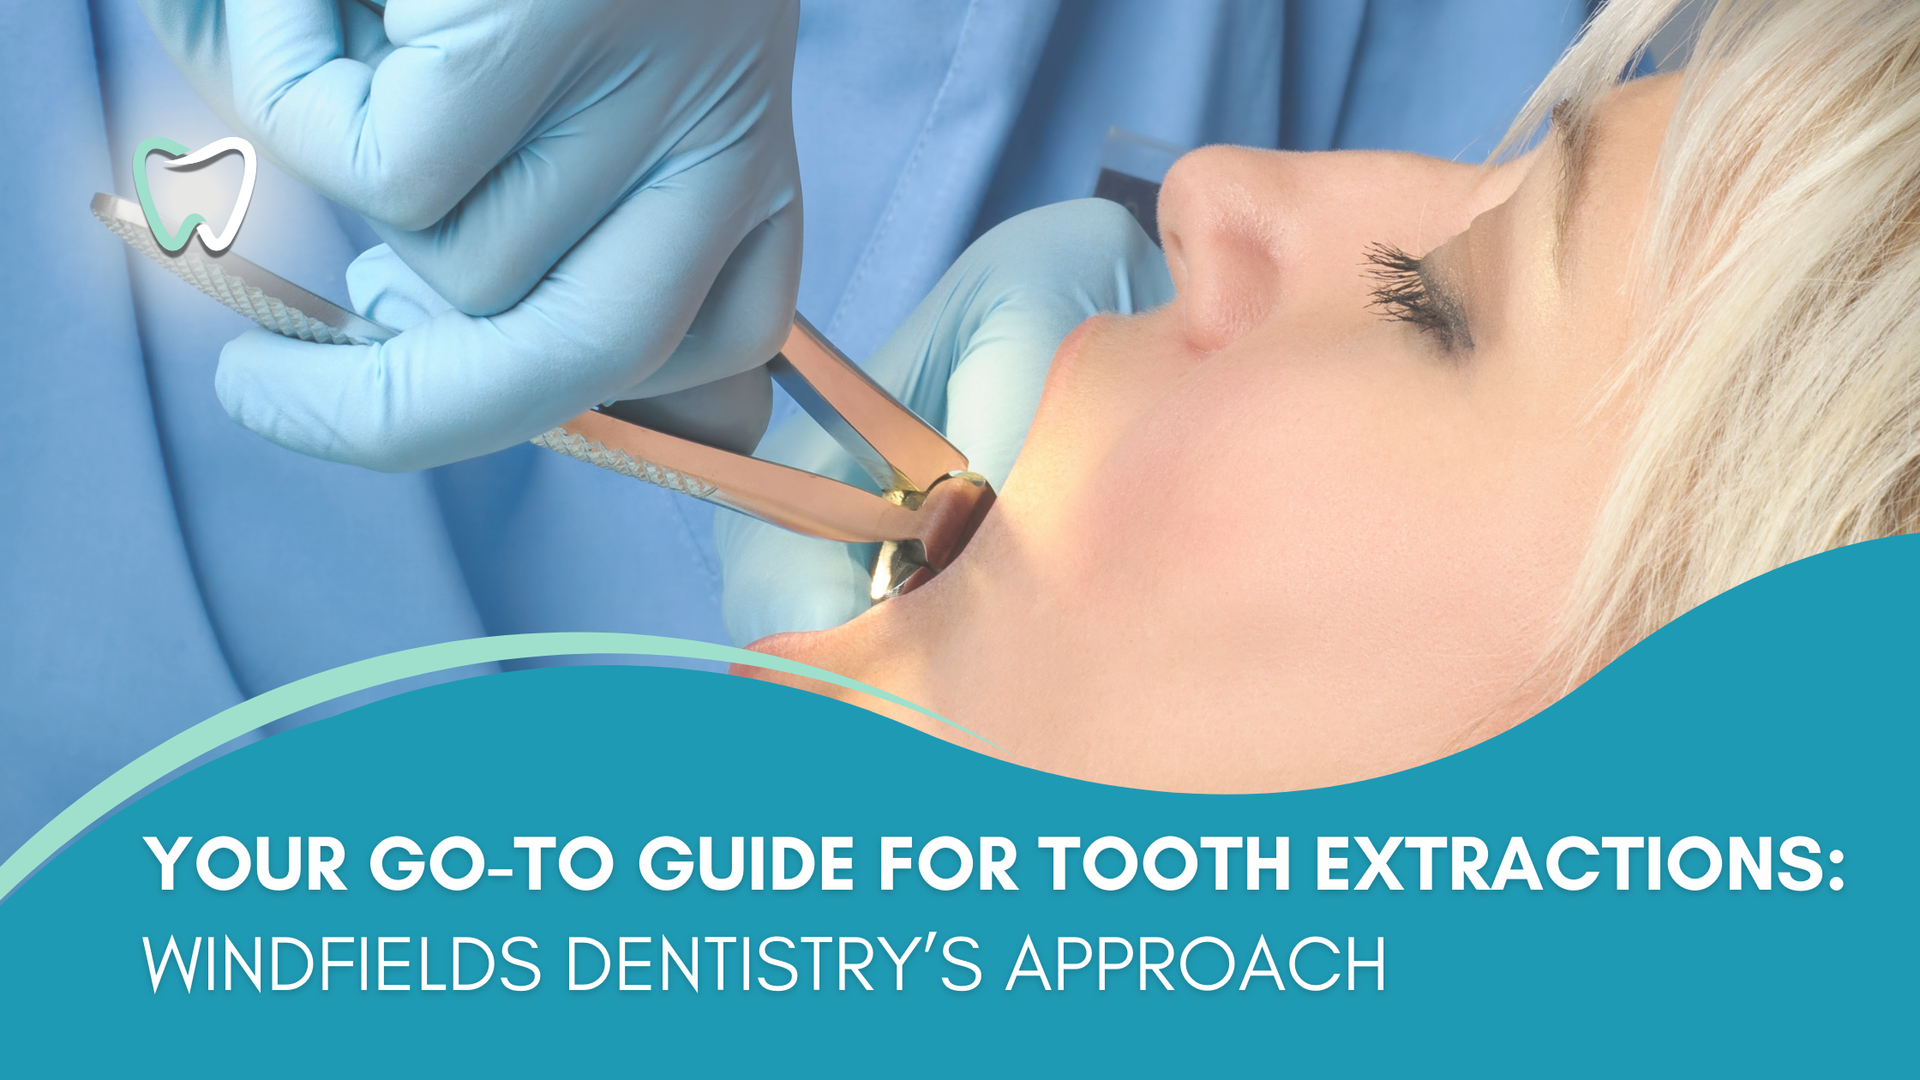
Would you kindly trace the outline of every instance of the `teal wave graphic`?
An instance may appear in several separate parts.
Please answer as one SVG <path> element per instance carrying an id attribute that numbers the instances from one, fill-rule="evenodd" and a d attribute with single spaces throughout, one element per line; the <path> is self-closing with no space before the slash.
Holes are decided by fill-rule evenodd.
<path id="1" fill-rule="evenodd" d="M 123 802 L 175 770 L 233 740 L 286 717 L 343 696 L 396 681 L 479 664 L 536 658 L 597 655 L 654 656 L 741 664 L 806 677 L 864 693 L 913 710 L 997 748 L 996 744 L 928 709 L 876 687 L 805 664 L 729 646 L 655 635 L 575 632 L 510 635 L 457 641 L 411 649 L 354 663 L 310 676 L 251 698 L 189 728 L 120 769 L 49 822 L 0 865 L 0 901 L 6 897 L 39 866 Z"/>
<path id="2" fill-rule="evenodd" d="M 1920 933 L 1911 916 L 1920 864 L 1912 855 L 1913 656 L 1920 646 L 1920 536 L 1858 545 L 1782 569 L 1685 615 L 1538 717 L 1456 755 L 1360 783 L 1272 794 L 1187 795 L 1089 783 L 973 753 L 830 698 L 706 672 L 600 663 L 455 679 L 372 702 L 195 768 L 103 821 L 0 904 L 0 1055 L 18 1075 L 184 1075 L 222 1060 L 271 1062 L 278 1075 L 327 1075 L 358 1059 L 393 1073 L 664 1073 L 920 1073 L 1168 1074 L 1341 1070 L 1383 1075 L 1906 1075 Z M 661 640 L 581 634 L 443 647 L 322 676 L 303 700 L 441 663 L 539 651 L 663 651 Z M 396 834 L 467 864 L 454 838 L 474 845 L 472 889 L 429 875 L 405 892 L 370 881 L 373 846 Z M 757 890 L 727 839 L 781 833 L 821 857 L 802 887 Z M 639 870 L 648 838 L 714 836 L 712 874 L 662 890 Z M 530 832 L 606 842 L 596 886 L 552 879 L 564 847 L 529 856 L 510 842 Z M 231 889 L 203 877 L 182 836 L 209 857 L 219 836 L 254 856 Z M 1007 837 L 1011 889 L 954 871 L 959 854 Z M 305 836 L 305 889 L 268 883 L 294 835 Z M 314 880 L 315 838 L 339 843 L 340 890 Z M 178 845 L 177 888 L 163 891 L 147 836 Z M 1058 891 L 1040 836 L 1079 837 Z M 1096 845 L 1111 876 L 1131 849 L 1140 871 L 1110 889 L 1086 871 Z M 1282 835 L 1291 837 L 1291 885 L 1262 868 Z M 882 836 L 920 864 L 884 878 Z M 853 863 L 826 888 L 827 839 Z M 732 659 L 736 650 L 666 642 L 672 651 Z M 534 858 L 548 867 L 542 892 L 529 885 Z M 302 703 L 284 695 L 254 722 Z"/>

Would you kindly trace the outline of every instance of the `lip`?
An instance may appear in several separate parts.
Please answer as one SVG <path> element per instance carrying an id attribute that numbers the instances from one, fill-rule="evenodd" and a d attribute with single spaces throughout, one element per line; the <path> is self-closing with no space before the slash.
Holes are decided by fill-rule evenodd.
<path id="1" fill-rule="evenodd" d="M 1051 392 L 1057 382 L 1073 377 L 1083 365 L 1083 355 L 1089 342 L 1111 324 L 1125 317 L 1112 314 L 1097 314 L 1086 319 L 1068 333 L 1057 348 L 1050 365 L 1044 391 Z"/>
<path id="2" fill-rule="evenodd" d="M 1112 375 L 1104 358 L 1114 350 L 1099 347 L 1099 340 L 1127 321 L 1128 317 L 1111 314 L 1097 314 L 1086 319 L 1068 333 L 1056 349 L 1044 381 L 1034 417 L 1022 449 L 1023 458 L 1034 444 L 1034 433 L 1045 429 L 1061 417 L 1056 416 L 1080 388 L 1097 383 L 1103 375 Z"/>
<path id="3" fill-rule="evenodd" d="M 1069 432 L 1077 439 L 1111 429 L 1151 407 L 1151 402 L 1210 355 L 1193 350 L 1182 334 L 1182 300 L 1177 297 L 1164 306 L 1137 314 L 1104 313 L 1087 318 L 1063 339 L 1052 360 L 1022 456 L 1023 463 L 1036 446 L 1050 447 L 1059 440 L 1048 433 Z"/>

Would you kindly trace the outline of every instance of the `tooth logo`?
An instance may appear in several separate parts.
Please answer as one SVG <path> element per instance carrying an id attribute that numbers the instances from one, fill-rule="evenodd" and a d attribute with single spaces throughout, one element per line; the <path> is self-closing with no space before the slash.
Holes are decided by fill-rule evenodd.
<path id="1" fill-rule="evenodd" d="M 224 251 L 233 241 L 248 209 L 256 180 L 256 160 L 254 148 L 247 140 L 237 137 L 220 139 L 196 151 L 165 137 L 154 137 L 141 142 L 136 150 L 133 165 L 135 187 L 150 231 L 161 248 L 170 253 L 181 251 L 196 230 L 207 250 L 216 254 Z M 147 175 L 147 161 L 155 153 L 167 155 L 162 166 L 172 169 L 182 169 L 205 162 L 228 152 L 239 152 L 243 158 L 244 170 L 239 197 L 223 229 L 217 235 L 201 214 L 195 213 L 187 217 L 176 232 L 170 233 L 166 230 L 150 192 Z"/>

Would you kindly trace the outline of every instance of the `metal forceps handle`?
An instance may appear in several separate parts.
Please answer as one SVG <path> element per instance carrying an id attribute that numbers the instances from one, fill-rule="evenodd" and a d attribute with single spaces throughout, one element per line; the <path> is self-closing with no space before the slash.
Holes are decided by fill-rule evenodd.
<path id="1" fill-rule="evenodd" d="M 881 544 L 869 593 L 875 602 L 912 590 L 948 566 L 971 538 L 995 499 L 990 483 L 969 469 L 967 458 L 930 425 L 901 404 L 797 314 L 789 337 L 768 368 L 795 400 L 860 463 L 884 490 L 878 495 L 814 473 L 723 450 L 628 422 L 592 409 L 533 440 L 540 445 L 743 512 L 794 532 L 844 542 Z"/>

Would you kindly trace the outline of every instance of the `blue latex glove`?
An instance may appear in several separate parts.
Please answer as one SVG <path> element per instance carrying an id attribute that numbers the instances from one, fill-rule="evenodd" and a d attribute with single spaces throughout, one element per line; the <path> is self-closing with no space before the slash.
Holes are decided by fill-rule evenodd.
<path id="1" fill-rule="evenodd" d="M 868 374 L 944 434 L 997 489 L 1005 484 L 1032 421 L 1053 355 L 1064 338 L 1085 319 L 1100 312 L 1134 313 L 1160 306 L 1174 295 L 1163 255 L 1122 206 L 1088 198 L 1044 207 L 1007 220 L 972 243 L 903 324 L 863 364 Z M 776 632 L 821 629 L 838 625 L 867 610 L 874 545 L 850 545 L 803 536 L 725 510 L 716 516 L 716 536 L 724 577 L 723 614 L 729 633 L 741 645 Z M 757 454 L 869 489 L 873 486 L 856 462 L 809 417 L 797 413 L 768 434 Z"/>
<path id="2" fill-rule="evenodd" d="M 504 448 L 605 400 L 658 397 L 736 375 L 719 408 L 744 395 L 762 409 L 732 441 L 751 446 L 765 420 L 766 375 L 759 369 L 785 339 L 798 279 L 802 218 L 789 103 L 798 6 L 790 0 L 572 0 L 562 3 L 501 0 L 391 0 L 382 16 L 356 0 L 141 0 L 152 26 L 190 82 L 223 119 L 299 180 L 367 217 L 386 244 L 353 269 L 361 291 L 382 292 L 382 276 L 410 269 L 444 301 L 441 312 L 379 347 L 319 346 L 252 331 L 224 349 L 215 388 L 233 418 L 281 445 L 315 456 L 391 471 L 428 467 Z"/>

